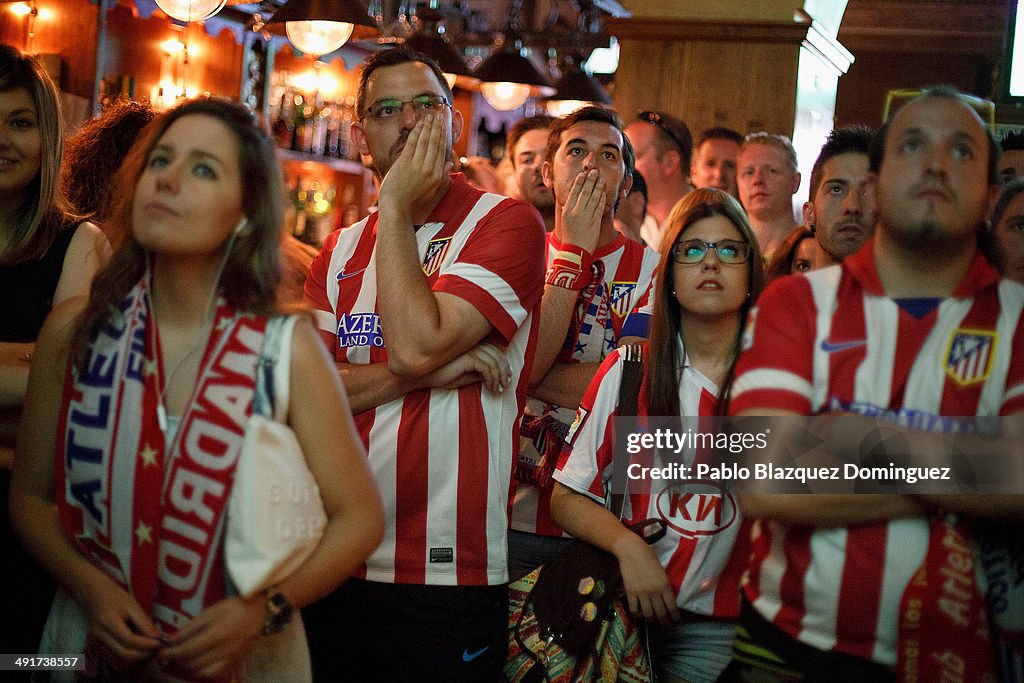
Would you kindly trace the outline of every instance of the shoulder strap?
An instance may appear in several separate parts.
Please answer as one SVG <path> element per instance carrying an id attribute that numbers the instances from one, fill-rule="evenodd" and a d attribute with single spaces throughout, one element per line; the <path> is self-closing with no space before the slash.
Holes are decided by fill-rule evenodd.
<path id="1" fill-rule="evenodd" d="M 285 421 L 289 404 L 291 341 L 297 315 L 273 317 L 268 321 L 257 367 L 256 388 L 254 398 L 253 413 L 281 422 Z"/>
<path id="2" fill-rule="evenodd" d="M 626 476 L 630 460 L 627 448 L 628 435 L 635 430 L 640 388 L 642 381 L 642 345 L 634 344 L 623 347 L 620 351 L 623 357 L 623 367 L 620 385 L 617 412 L 617 424 L 611 484 L 611 503 L 609 510 L 617 517 L 621 518 L 627 485 Z"/>

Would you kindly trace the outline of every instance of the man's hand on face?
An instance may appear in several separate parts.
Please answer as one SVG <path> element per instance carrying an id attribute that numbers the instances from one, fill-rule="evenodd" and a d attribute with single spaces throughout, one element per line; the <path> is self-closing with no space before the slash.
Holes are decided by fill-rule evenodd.
<path id="1" fill-rule="evenodd" d="M 562 209 L 561 231 L 556 226 L 556 235 L 562 243 L 576 245 L 591 253 L 596 249 L 601 229 L 601 223 L 606 203 L 605 183 L 596 169 L 577 173 L 566 202 Z"/>
<path id="2" fill-rule="evenodd" d="M 381 185 L 378 202 L 380 214 L 409 213 L 416 203 L 431 198 L 442 185 L 452 167 L 447 154 L 447 137 L 443 118 L 446 112 L 430 112 L 421 118 L 412 129 L 398 158 L 386 175 Z"/>

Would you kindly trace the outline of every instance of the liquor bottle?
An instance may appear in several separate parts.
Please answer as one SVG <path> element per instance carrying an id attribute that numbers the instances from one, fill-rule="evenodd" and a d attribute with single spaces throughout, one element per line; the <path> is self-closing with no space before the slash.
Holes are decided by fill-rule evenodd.
<path id="1" fill-rule="evenodd" d="M 295 183 L 292 194 L 290 192 L 290 198 L 295 215 L 295 219 L 292 232 L 295 237 L 300 240 L 304 240 L 306 232 L 306 224 L 305 201 L 308 191 L 304 189 L 301 184 L 301 176 L 296 175 Z"/>
<path id="2" fill-rule="evenodd" d="M 319 91 L 315 94 L 315 101 L 309 127 L 310 141 L 308 152 L 315 156 L 323 156 L 326 145 L 327 125 L 327 118 L 331 111 L 324 105 L 324 101 Z"/>
<path id="3" fill-rule="evenodd" d="M 296 94 L 294 98 L 293 127 L 293 134 L 291 142 L 291 150 L 301 153 L 304 140 L 307 120 L 305 112 L 305 103 L 302 95 Z"/>
<path id="4" fill-rule="evenodd" d="M 340 139 L 342 122 L 341 105 L 339 102 L 334 102 L 332 107 L 330 107 L 330 113 L 327 122 L 326 142 L 324 155 L 330 158 L 341 158 L 339 151 Z"/>
<path id="5" fill-rule="evenodd" d="M 344 159 L 359 161 L 359 152 L 355 144 L 353 144 L 351 137 L 351 129 L 356 117 L 353 97 L 348 95 L 345 99 L 342 109 L 342 118 L 339 139 L 339 146 L 338 157 Z"/>
<path id="6" fill-rule="evenodd" d="M 281 98 L 280 107 L 273 121 L 272 130 L 272 134 L 278 147 L 286 149 L 291 148 L 294 134 L 294 123 L 292 119 L 291 103 L 292 93 L 287 88 Z"/>

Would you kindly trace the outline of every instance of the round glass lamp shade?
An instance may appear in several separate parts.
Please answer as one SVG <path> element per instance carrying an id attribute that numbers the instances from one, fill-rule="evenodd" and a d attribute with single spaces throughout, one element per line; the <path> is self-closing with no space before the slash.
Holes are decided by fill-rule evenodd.
<path id="1" fill-rule="evenodd" d="M 210 18 L 222 9 L 226 5 L 226 0 L 156 0 L 156 4 L 165 14 L 174 19 L 185 22 L 201 21 Z"/>
<path id="2" fill-rule="evenodd" d="M 286 34 L 293 46 L 306 55 L 320 56 L 334 52 L 348 41 L 354 30 L 354 23 L 314 20 L 312 21 L 289 21 L 285 23 Z"/>
<path id="3" fill-rule="evenodd" d="M 521 107 L 529 97 L 531 92 L 531 86 L 523 84 L 508 82 L 485 82 L 480 85 L 482 94 L 491 107 L 499 111 L 508 111 Z"/>

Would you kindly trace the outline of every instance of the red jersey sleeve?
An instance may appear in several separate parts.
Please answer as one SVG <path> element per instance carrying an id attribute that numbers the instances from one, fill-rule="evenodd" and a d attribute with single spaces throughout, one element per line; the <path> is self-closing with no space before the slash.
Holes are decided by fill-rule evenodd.
<path id="1" fill-rule="evenodd" d="M 517 330 L 538 305 L 544 287 L 545 259 L 545 234 L 542 221 L 535 208 L 519 201 L 509 199 L 500 203 L 481 220 L 453 265 L 440 276 L 433 287 L 434 291 L 452 294 L 469 301 L 485 316 L 506 342 L 510 342 Z"/>
<path id="2" fill-rule="evenodd" d="M 323 247 L 311 264 L 304 286 L 304 300 L 311 307 L 318 333 L 333 357 L 337 339 L 337 320 L 335 308 L 335 302 L 331 302 L 327 289 L 327 280 L 330 262 L 334 247 L 337 243 L 340 230 L 328 235 Z"/>
<path id="3" fill-rule="evenodd" d="M 553 476 L 557 481 L 603 505 L 606 497 L 604 486 L 606 472 L 612 464 L 615 441 L 614 418 L 616 414 L 623 368 L 620 350 L 616 349 L 605 358 L 586 390 L 574 421 L 566 437 L 566 443 Z"/>
<path id="4" fill-rule="evenodd" d="M 770 408 L 792 411 L 798 414 L 809 414 L 811 410 L 816 308 L 808 279 L 801 276 L 790 276 L 778 280 L 765 290 L 751 311 L 745 324 L 742 343 L 742 352 L 736 366 L 736 378 L 731 389 L 730 412 L 736 414 L 744 411 Z"/>

